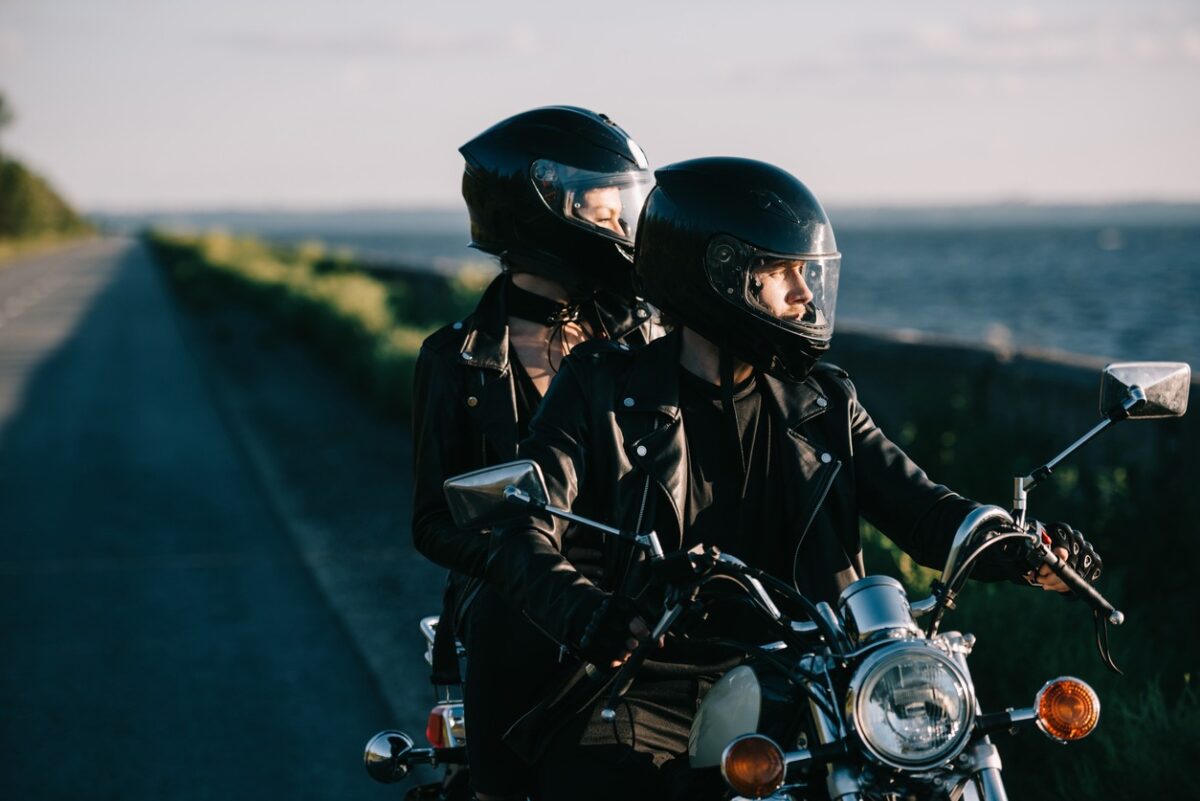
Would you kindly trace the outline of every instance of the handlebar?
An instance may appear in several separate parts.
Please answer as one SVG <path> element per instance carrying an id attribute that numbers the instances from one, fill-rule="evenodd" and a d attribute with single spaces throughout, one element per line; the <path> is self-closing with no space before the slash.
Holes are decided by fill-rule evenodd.
<path id="1" fill-rule="evenodd" d="M 1121 625 L 1125 618 L 1124 614 L 1115 608 L 1093 585 L 1081 576 L 1056 554 L 1047 544 L 1040 542 L 1035 546 L 1036 557 L 1045 564 L 1079 597 L 1091 608 L 1106 615 L 1109 622 L 1115 625 Z"/>

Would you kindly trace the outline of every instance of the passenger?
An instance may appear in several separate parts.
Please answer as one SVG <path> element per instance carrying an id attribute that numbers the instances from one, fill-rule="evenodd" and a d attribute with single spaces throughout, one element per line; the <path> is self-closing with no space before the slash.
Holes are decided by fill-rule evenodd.
<path id="1" fill-rule="evenodd" d="M 629 135 L 605 116 L 570 106 L 525 111 L 495 125 L 459 149 L 465 160 L 462 189 L 470 217 L 472 246 L 499 258 L 502 271 L 486 290 L 472 314 L 432 334 L 423 345 L 417 362 L 414 395 L 414 543 L 421 553 L 450 571 L 437 652 L 444 655 L 447 638 L 456 632 L 466 643 L 468 656 L 464 692 L 471 788 L 480 799 L 521 798 L 528 792 L 527 769 L 501 742 L 501 734 L 532 702 L 533 692 L 562 659 L 558 648 L 481 583 L 488 549 L 487 532 L 456 529 L 443 496 L 442 483 L 449 476 L 513 459 L 533 413 L 567 353 L 589 338 L 643 345 L 659 330 L 655 309 L 633 295 L 632 254 L 637 217 L 653 179 L 643 153 Z M 599 550 L 567 534 L 566 554 L 583 574 L 598 576 Z M 457 683 L 457 661 L 441 659 L 434 683 Z"/>

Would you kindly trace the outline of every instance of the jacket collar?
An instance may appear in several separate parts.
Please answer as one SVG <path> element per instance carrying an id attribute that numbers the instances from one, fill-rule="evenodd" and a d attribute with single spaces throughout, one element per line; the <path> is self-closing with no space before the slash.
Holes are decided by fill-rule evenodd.
<path id="1" fill-rule="evenodd" d="M 825 412 L 829 404 L 829 399 L 820 389 L 815 380 L 811 377 L 800 383 L 784 381 L 766 374 L 760 374 L 759 378 L 765 388 L 765 394 L 771 401 L 790 431 L 795 431 L 804 423 Z"/>
<path id="2" fill-rule="evenodd" d="M 596 311 L 601 330 L 605 338 L 615 341 L 619 341 L 625 338 L 632 332 L 650 322 L 655 316 L 655 309 L 645 301 L 639 298 L 631 305 L 616 295 L 605 291 L 600 291 L 595 294 Z"/>
<path id="3" fill-rule="evenodd" d="M 475 311 L 463 325 L 467 328 L 460 351 L 460 364 L 503 372 L 509 368 L 509 337 L 506 300 L 511 274 L 504 272 L 492 281 L 481 297 Z M 640 298 L 630 306 L 612 293 L 602 291 L 595 294 L 595 311 L 600 330 L 595 333 L 602 339 L 619 341 L 654 320 L 655 309 Z"/>
<path id="4" fill-rule="evenodd" d="M 678 375 L 682 342 L 681 330 L 675 330 L 636 351 L 621 402 L 624 408 L 636 412 L 655 412 L 663 414 L 672 419 L 680 417 Z"/>
<path id="5" fill-rule="evenodd" d="M 678 329 L 636 351 L 622 401 L 626 409 L 637 412 L 658 412 L 674 420 L 680 416 L 678 375 L 682 343 L 682 332 Z M 788 382 L 760 372 L 759 379 L 777 412 L 789 430 L 794 430 L 809 420 L 824 413 L 830 401 L 811 377 L 800 383 Z"/>
<path id="6" fill-rule="evenodd" d="M 467 328 L 460 351 L 460 364 L 467 366 L 505 372 L 509 365 L 509 339 L 505 298 L 510 277 L 507 273 L 502 273 L 487 287 L 474 312 L 464 324 Z"/>

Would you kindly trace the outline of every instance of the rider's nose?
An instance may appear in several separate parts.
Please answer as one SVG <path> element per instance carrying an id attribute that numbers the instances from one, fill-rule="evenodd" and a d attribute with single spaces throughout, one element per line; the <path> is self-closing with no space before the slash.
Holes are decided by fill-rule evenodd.
<path id="1" fill-rule="evenodd" d="M 787 297 L 789 303 L 797 305 L 804 305 L 810 302 L 814 296 L 804 279 L 802 274 L 798 272 L 793 274 L 793 277 L 789 286 Z"/>

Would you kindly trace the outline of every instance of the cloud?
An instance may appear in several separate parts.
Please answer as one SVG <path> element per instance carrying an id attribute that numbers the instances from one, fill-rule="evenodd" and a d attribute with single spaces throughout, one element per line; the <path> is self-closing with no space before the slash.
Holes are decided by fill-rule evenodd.
<path id="1" fill-rule="evenodd" d="M 436 29 L 407 29 L 403 30 L 317 33 L 278 31 L 232 32 L 218 36 L 217 42 L 225 48 L 248 54 L 274 56 L 320 56 L 334 58 L 409 60 L 445 57 L 491 57 L 529 53 L 537 49 L 536 35 L 530 29 L 514 28 L 505 31 L 472 34 Z"/>
<path id="2" fill-rule="evenodd" d="M 1155 12 L 1115 10 L 1105 13 L 1092 9 L 1079 16 L 1020 9 L 958 22 L 914 22 L 908 27 L 874 31 L 851 40 L 830 53 L 811 55 L 793 64 L 795 68 L 810 73 L 863 74 L 905 76 L 944 74 L 980 75 L 1070 72 L 1085 72 L 1104 68 L 1187 67 L 1200 63 L 1200 13 L 1190 10 L 1166 10 Z"/>

